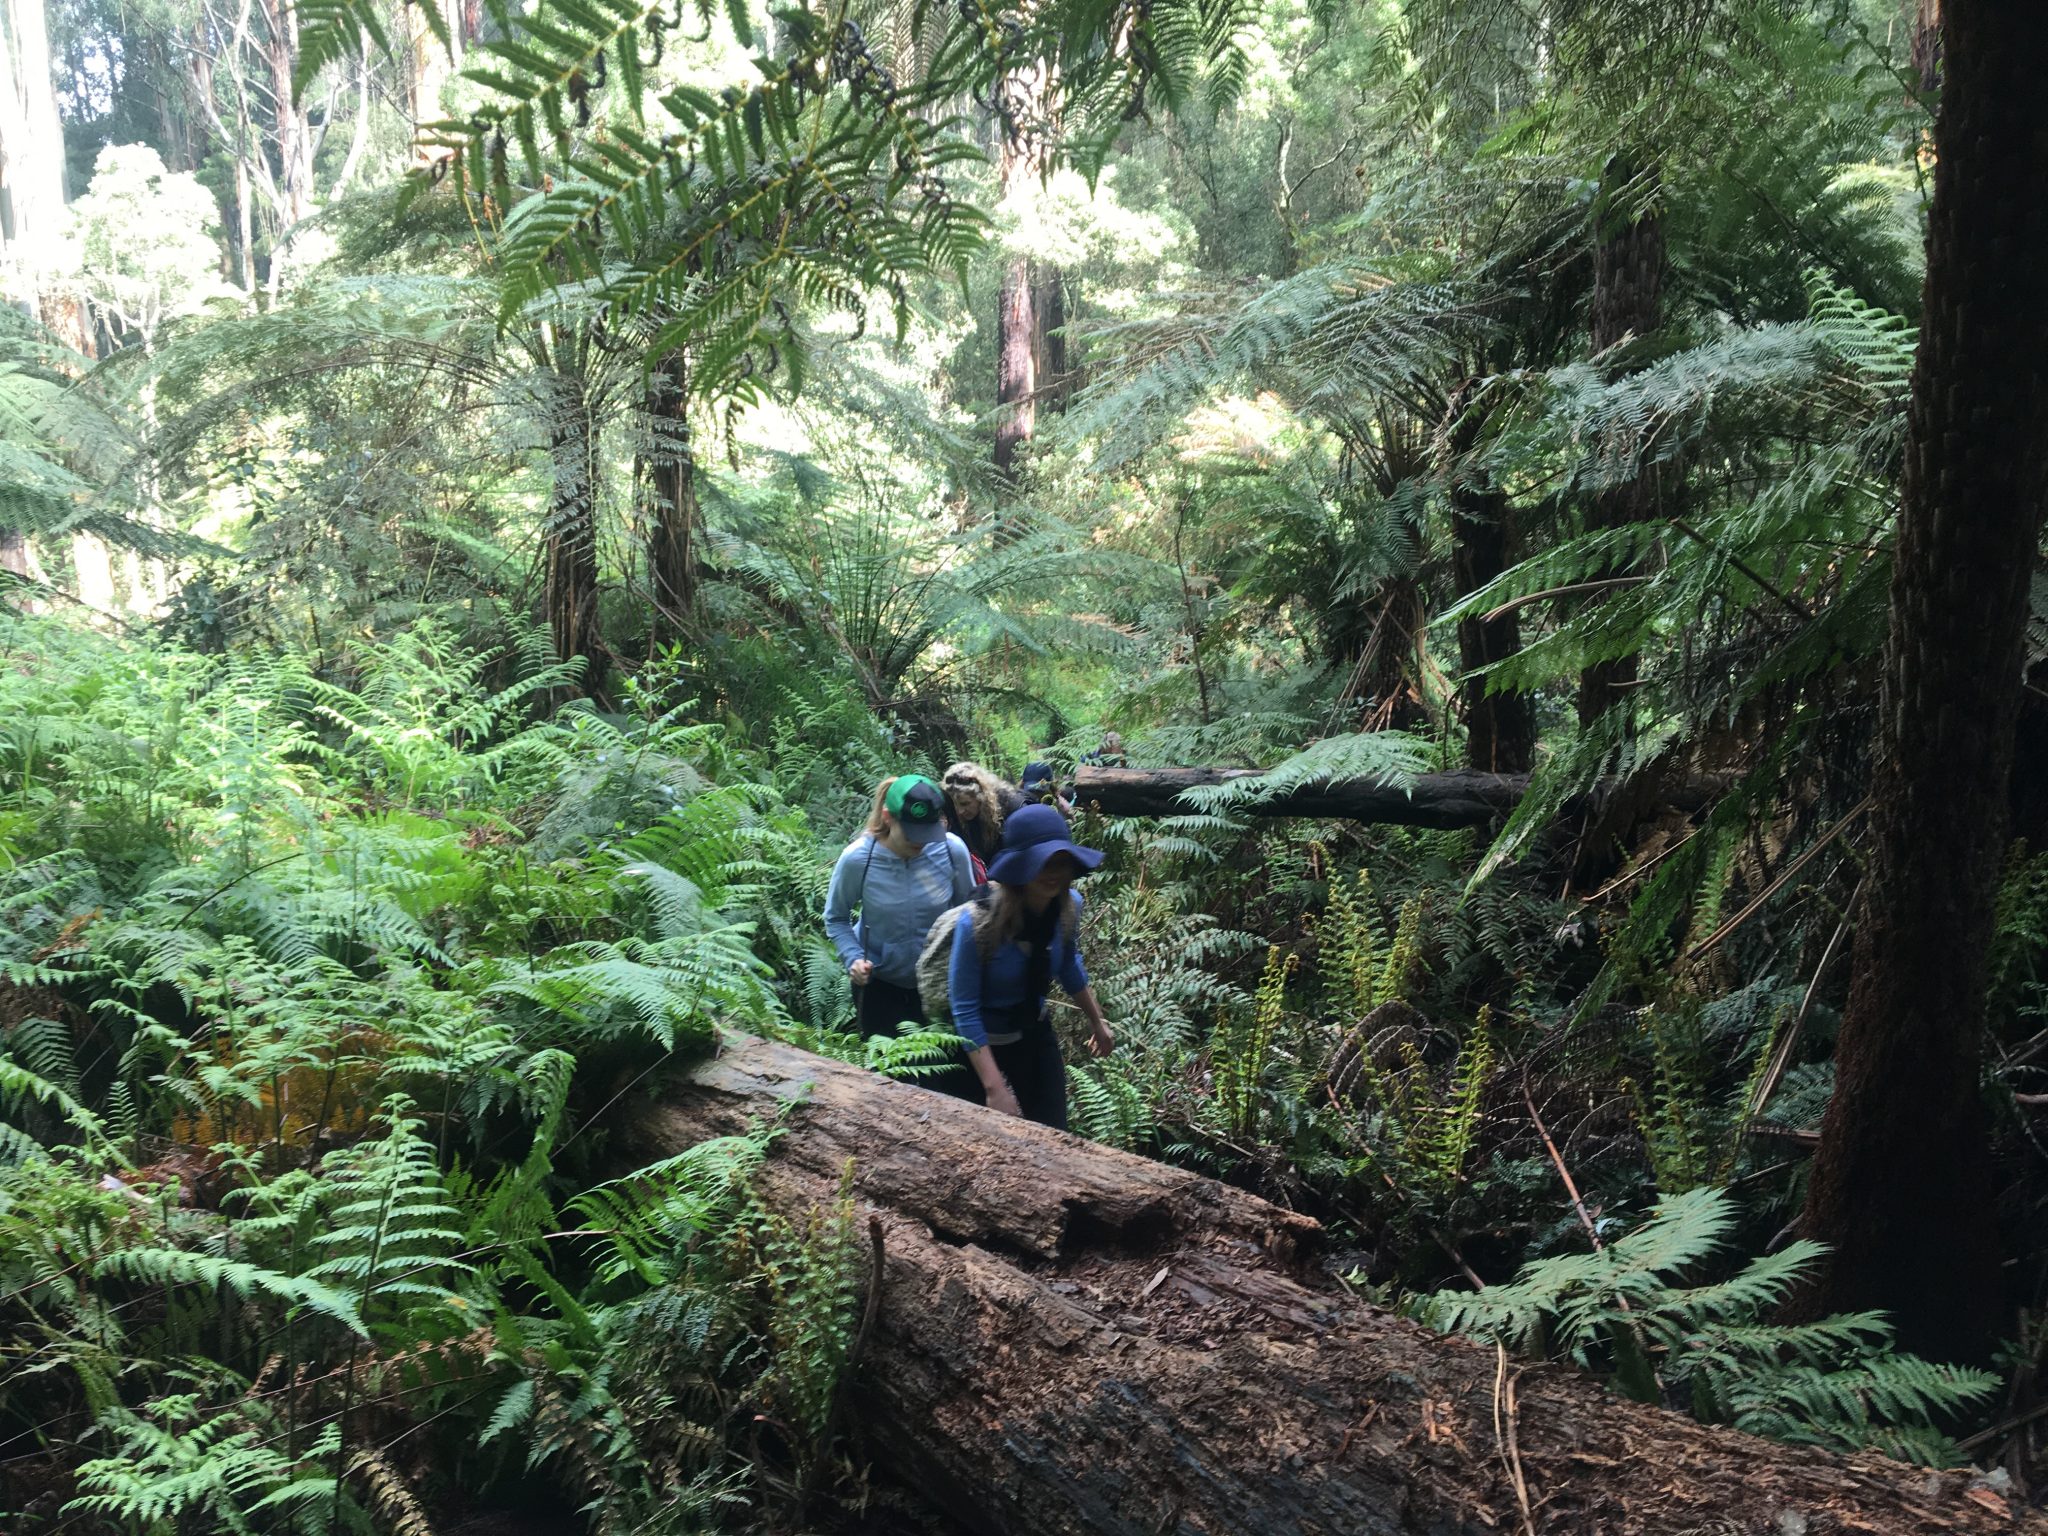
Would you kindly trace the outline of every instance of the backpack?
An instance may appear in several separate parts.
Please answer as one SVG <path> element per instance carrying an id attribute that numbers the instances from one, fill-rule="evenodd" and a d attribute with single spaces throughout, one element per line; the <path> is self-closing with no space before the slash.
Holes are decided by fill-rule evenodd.
<path id="1" fill-rule="evenodd" d="M 925 1016 L 932 1027 L 940 1027 L 951 1022 L 949 970 L 955 932 L 961 914 L 970 910 L 986 913 L 989 907 L 987 889 L 984 885 L 968 901 L 946 909 L 935 920 L 921 948 L 915 968 L 916 987 Z M 982 926 L 977 923 L 977 941 Z"/>

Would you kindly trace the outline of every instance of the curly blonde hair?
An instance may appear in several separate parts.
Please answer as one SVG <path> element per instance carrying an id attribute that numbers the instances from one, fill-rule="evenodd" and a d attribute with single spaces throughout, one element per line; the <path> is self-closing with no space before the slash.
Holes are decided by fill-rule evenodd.
<path id="1" fill-rule="evenodd" d="M 943 774 L 941 784 L 949 802 L 956 790 L 971 788 L 976 795 L 993 832 L 999 835 L 1004 817 L 1002 783 L 986 768 L 970 760 L 951 764 Z"/>

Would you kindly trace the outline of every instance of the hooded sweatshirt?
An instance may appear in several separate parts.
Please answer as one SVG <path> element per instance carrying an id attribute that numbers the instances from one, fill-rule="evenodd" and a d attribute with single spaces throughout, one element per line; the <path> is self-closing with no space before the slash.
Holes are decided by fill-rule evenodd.
<path id="1" fill-rule="evenodd" d="M 967 847 L 950 833 L 903 858 L 865 832 L 842 852 L 835 864 L 824 908 L 825 929 L 846 968 L 864 957 L 872 963 L 875 977 L 899 987 L 915 988 L 915 964 L 935 919 L 947 908 L 969 900 L 974 886 Z"/>

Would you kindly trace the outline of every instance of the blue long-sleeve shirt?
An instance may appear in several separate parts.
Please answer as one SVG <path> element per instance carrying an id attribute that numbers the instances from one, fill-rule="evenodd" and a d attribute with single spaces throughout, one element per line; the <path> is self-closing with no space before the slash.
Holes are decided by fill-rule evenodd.
<path id="1" fill-rule="evenodd" d="M 974 890 L 971 865 L 965 845 L 951 834 L 920 849 L 906 860 L 865 832 L 842 852 L 835 864 L 823 912 L 826 931 L 846 967 L 865 957 L 873 964 L 875 977 L 901 987 L 915 988 L 915 963 L 935 920 L 948 907 L 967 901 Z"/>
<path id="2" fill-rule="evenodd" d="M 956 919 L 948 986 L 954 1026 L 972 1051 L 988 1044 L 992 1020 L 1002 1034 L 1005 1015 L 1021 1006 L 1041 1004 L 1044 996 L 1028 997 L 1029 957 L 1024 945 L 1014 940 L 1001 944 L 985 957 L 973 934 L 974 909 L 970 908 Z M 1090 984 L 1069 924 L 1057 925 L 1052 945 L 1050 973 L 1070 995 L 1076 995 Z M 1078 891 L 1071 893 L 1077 916 L 1082 899 Z"/>

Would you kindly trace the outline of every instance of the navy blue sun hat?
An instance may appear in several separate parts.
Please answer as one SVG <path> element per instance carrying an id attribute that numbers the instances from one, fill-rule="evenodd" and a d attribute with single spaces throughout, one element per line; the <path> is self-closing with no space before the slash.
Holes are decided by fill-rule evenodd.
<path id="1" fill-rule="evenodd" d="M 1077 845 L 1070 839 L 1068 822 L 1056 807 L 1036 803 L 1022 807 L 1004 819 L 1002 847 L 987 869 L 990 880 L 1009 885 L 1029 885 L 1053 856 L 1064 853 L 1075 859 L 1085 873 L 1095 871 L 1106 857 L 1102 851 Z"/>

